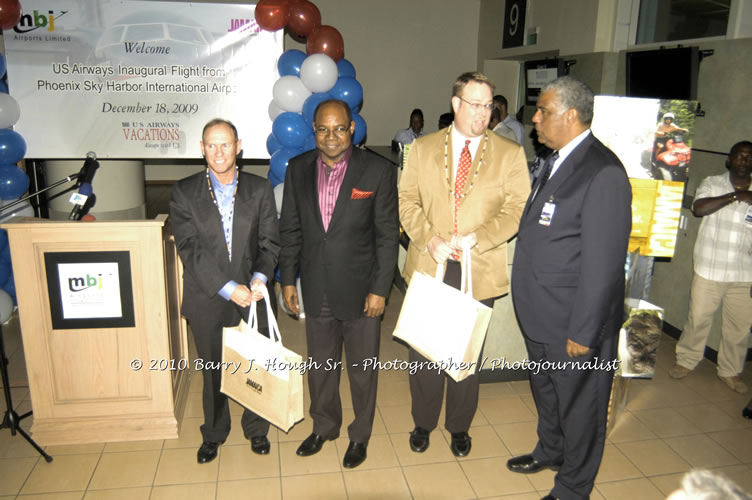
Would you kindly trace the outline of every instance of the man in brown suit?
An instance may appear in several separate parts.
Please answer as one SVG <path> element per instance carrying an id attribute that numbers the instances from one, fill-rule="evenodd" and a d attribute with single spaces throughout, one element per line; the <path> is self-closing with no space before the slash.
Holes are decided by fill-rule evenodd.
<path id="1" fill-rule="evenodd" d="M 495 299 L 507 293 L 510 287 L 507 272 L 507 243 L 517 232 L 521 215 L 530 192 L 528 172 L 523 150 L 516 143 L 491 132 L 487 128 L 493 107 L 494 86 L 485 75 L 476 72 L 460 74 L 453 87 L 452 106 L 455 114 L 453 126 L 417 139 L 413 144 L 399 187 L 400 220 L 410 239 L 404 277 L 409 281 L 415 270 L 434 275 L 438 264 L 446 263 L 445 283 L 458 288 L 460 279 L 459 251 L 462 246 L 470 247 L 472 253 L 473 297 L 492 308 Z M 437 425 L 443 398 L 445 373 L 425 369 L 409 376 L 415 427 L 410 438 L 411 450 L 424 452 L 429 444 L 429 434 Z M 468 431 L 477 407 L 479 382 L 477 373 L 458 383 L 448 379 L 446 416 L 445 427 L 452 434 L 451 449 L 456 456 L 465 456 L 470 452 L 471 442 Z M 428 361 L 410 348 L 410 361 Z M 463 170 L 461 163 L 469 164 L 469 170 Z"/>

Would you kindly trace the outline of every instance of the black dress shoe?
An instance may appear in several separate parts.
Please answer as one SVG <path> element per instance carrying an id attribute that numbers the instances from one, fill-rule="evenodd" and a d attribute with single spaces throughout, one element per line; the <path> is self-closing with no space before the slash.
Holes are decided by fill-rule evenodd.
<path id="1" fill-rule="evenodd" d="M 221 443 L 217 442 L 208 442 L 204 441 L 200 447 L 197 453 L 197 460 L 199 464 L 207 463 L 215 459 L 218 453 L 218 448 Z"/>
<path id="2" fill-rule="evenodd" d="M 367 444 L 358 443 L 351 441 L 344 456 L 343 465 L 346 468 L 354 468 L 361 464 L 366 458 L 366 452 Z"/>
<path id="3" fill-rule="evenodd" d="M 557 500 L 557 498 L 549 494 L 542 498 L 541 500 Z"/>
<path id="4" fill-rule="evenodd" d="M 410 434 L 409 442 L 411 450 L 415 452 L 422 453 L 428 448 L 430 443 L 429 438 L 430 432 L 424 428 L 417 426 Z"/>
<path id="5" fill-rule="evenodd" d="M 270 442 L 266 436 L 257 436 L 251 438 L 251 448 L 253 452 L 260 455 L 264 455 L 269 454 L 270 450 Z"/>
<path id="6" fill-rule="evenodd" d="M 465 432 L 461 432 L 457 433 L 451 433 L 451 441 L 450 448 L 453 454 L 458 457 L 463 457 L 468 455 L 471 449 L 471 437 Z"/>
<path id="7" fill-rule="evenodd" d="M 530 454 L 511 458 L 507 462 L 507 467 L 510 471 L 527 474 L 532 473 L 536 473 L 544 469 L 559 470 L 561 463 L 542 463 L 535 460 Z"/>
<path id="8" fill-rule="evenodd" d="M 305 439 L 297 449 L 296 454 L 303 457 L 313 455 L 320 451 L 325 441 L 337 439 L 338 436 L 327 438 L 317 434 L 312 433 Z"/>

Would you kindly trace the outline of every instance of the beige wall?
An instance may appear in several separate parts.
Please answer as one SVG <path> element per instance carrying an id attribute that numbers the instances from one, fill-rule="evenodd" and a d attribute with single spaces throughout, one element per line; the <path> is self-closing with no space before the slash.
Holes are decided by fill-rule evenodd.
<path id="1" fill-rule="evenodd" d="M 529 59 L 544 57 L 548 55 L 564 55 L 612 50 L 617 0 L 536 0 L 528 3 L 525 28 L 537 27 L 539 31 L 537 45 L 502 50 L 502 34 L 505 0 L 481 0 L 478 52 L 478 60 L 502 58 Z"/>

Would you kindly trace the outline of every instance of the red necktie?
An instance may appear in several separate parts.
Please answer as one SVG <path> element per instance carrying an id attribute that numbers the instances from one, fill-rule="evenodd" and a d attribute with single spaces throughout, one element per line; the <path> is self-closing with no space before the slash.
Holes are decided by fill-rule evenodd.
<path id="1" fill-rule="evenodd" d="M 472 158 L 469 149 L 470 140 L 466 140 L 465 145 L 460 154 L 456 176 L 454 193 L 455 199 L 454 222 L 454 233 L 458 235 L 458 220 L 459 206 L 472 162 Z"/>

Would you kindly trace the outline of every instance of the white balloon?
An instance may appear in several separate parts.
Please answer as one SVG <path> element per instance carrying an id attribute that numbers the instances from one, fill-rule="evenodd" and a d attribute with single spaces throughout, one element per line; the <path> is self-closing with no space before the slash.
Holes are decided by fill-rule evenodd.
<path id="1" fill-rule="evenodd" d="M 5 324 L 10 318 L 13 312 L 14 307 L 14 303 L 12 297 L 4 290 L 0 289 L 0 324 Z"/>
<path id="2" fill-rule="evenodd" d="M 34 211 L 29 201 L 28 200 L 11 208 L 7 209 L 0 214 L 0 223 L 10 222 L 9 221 L 15 218 L 26 217 L 35 217 Z"/>
<path id="3" fill-rule="evenodd" d="M 306 88 L 301 79 L 296 76 L 288 75 L 278 79 L 273 88 L 273 99 L 282 110 L 298 113 L 302 111 L 303 104 L 307 98 L 311 95 L 311 91 Z"/>
<path id="4" fill-rule="evenodd" d="M 274 121 L 278 115 L 284 112 L 284 110 L 273 100 L 269 102 L 268 110 L 268 114 L 271 121 Z"/>
<path id="5" fill-rule="evenodd" d="M 300 78 L 304 84 L 312 93 L 325 92 L 329 91 L 335 84 L 338 78 L 338 69 L 335 61 L 326 54 L 317 53 L 307 57 L 301 65 Z"/>
<path id="6" fill-rule="evenodd" d="M 16 100 L 8 94 L 0 93 L 0 128 L 9 128 L 16 124 L 20 116 L 20 109 Z"/>

